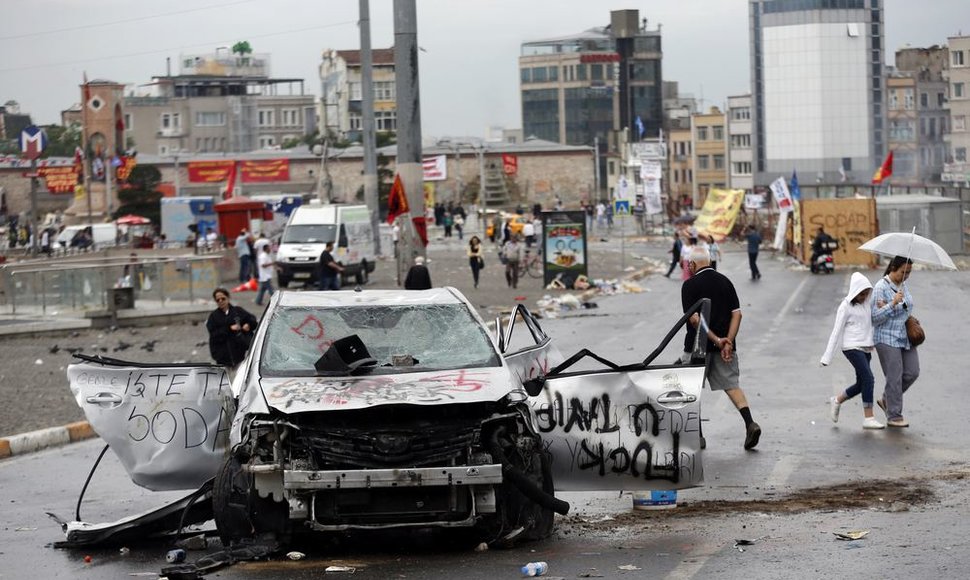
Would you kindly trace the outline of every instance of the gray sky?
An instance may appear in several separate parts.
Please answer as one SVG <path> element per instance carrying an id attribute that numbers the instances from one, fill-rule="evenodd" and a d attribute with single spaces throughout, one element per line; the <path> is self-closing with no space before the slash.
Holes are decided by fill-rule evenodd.
<path id="1" fill-rule="evenodd" d="M 3 0 L 4 16 L 0 30 L 0 103 L 14 98 L 40 124 L 59 122 L 59 112 L 79 100 L 82 75 L 125 83 L 147 83 L 152 75 L 164 75 L 166 57 L 172 57 L 174 73 L 180 53 L 203 53 L 247 39 L 256 52 L 272 54 L 272 75 L 305 79 L 307 93 L 320 94 L 317 67 L 323 48 L 358 49 L 357 0 L 169 0 L 165 2 L 136 2 L 121 0 Z M 749 92 L 748 7 L 745 0 L 654 0 L 650 2 L 574 0 L 417 0 L 421 87 L 424 136 L 484 135 L 487 126 L 521 127 L 517 59 L 522 41 L 565 35 L 608 23 L 610 10 L 635 8 L 654 25 L 663 24 L 664 79 L 680 81 L 681 92 L 704 98 L 704 106 L 722 105 L 727 96 Z M 886 44 L 890 54 L 904 45 L 921 46 L 943 44 L 965 24 L 970 35 L 970 0 L 885 0 Z M 371 0 L 372 47 L 389 47 L 393 42 L 393 1 Z"/>

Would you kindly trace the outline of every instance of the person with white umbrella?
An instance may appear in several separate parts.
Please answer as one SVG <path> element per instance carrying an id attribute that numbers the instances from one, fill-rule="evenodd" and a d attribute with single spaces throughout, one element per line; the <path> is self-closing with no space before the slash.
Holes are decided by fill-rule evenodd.
<path id="1" fill-rule="evenodd" d="M 874 285 L 872 317 L 875 347 L 886 382 L 883 398 L 876 402 L 886 413 L 888 427 L 907 428 L 909 424 L 903 415 L 903 395 L 919 377 L 920 371 L 917 347 L 911 344 L 907 334 L 906 321 L 915 309 L 912 296 L 904 283 L 912 271 L 912 261 L 904 256 L 896 256 L 891 260 L 882 278 Z"/>

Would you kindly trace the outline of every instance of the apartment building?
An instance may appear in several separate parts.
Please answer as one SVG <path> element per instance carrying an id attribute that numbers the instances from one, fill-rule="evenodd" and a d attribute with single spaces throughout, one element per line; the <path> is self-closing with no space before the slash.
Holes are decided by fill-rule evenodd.
<path id="1" fill-rule="evenodd" d="M 691 116 L 691 139 L 693 143 L 693 153 L 692 160 L 694 175 L 692 186 L 693 206 L 699 208 L 704 205 L 709 189 L 723 189 L 727 187 L 728 181 L 726 124 L 725 114 L 717 107 L 711 107 L 707 113 L 699 113 Z"/>
<path id="2" fill-rule="evenodd" d="M 754 188 L 753 171 L 752 126 L 752 99 L 750 94 L 728 97 L 727 125 L 728 183 L 729 188 L 750 191 Z"/>
<path id="3" fill-rule="evenodd" d="M 947 157 L 942 176 L 942 181 L 970 187 L 970 162 L 968 162 L 968 150 L 970 150 L 970 90 L 970 36 L 958 36 L 948 38 L 948 66 L 944 73 L 944 78 L 948 85 L 948 97 L 944 107 L 949 116 L 948 124 L 949 132 L 944 138 L 947 146 Z"/>
<path id="4" fill-rule="evenodd" d="M 362 124 L 362 71 L 360 51 L 326 49 L 323 53 L 319 69 L 322 96 L 318 105 L 319 128 L 322 133 L 329 133 L 353 142 L 361 140 Z M 375 130 L 379 132 L 396 132 L 396 92 L 394 48 L 372 50 L 372 74 L 374 98 Z"/>

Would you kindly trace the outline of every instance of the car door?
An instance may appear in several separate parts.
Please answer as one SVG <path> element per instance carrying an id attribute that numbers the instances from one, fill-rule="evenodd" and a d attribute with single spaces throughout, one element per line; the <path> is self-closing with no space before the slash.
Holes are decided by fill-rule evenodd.
<path id="1" fill-rule="evenodd" d="M 517 303 L 509 317 L 507 323 L 503 324 L 502 316 L 495 319 L 496 334 L 499 349 L 519 388 L 528 380 L 545 375 L 553 368 L 563 362 L 564 358 L 549 336 L 545 333 L 532 313 L 523 305 Z"/>
<path id="2" fill-rule="evenodd" d="M 75 355 L 83 361 L 69 366 L 67 372 L 72 392 L 92 427 L 115 452 L 134 483 L 154 491 L 196 489 L 213 476 L 224 462 L 235 405 L 226 371 L 222 366 L 199 364 L 142 364 L 108 358 Z"/>
<path id="3" fill-rule="evenodd" d="M 702 362 L 679 365 L 653 365 L 654 361 L 696 311 L 708 320 L 709 301 L 703 300 L 688 311 L 668 333 L 659 346 L 640 363 L 620 366 L 584 348 L 539 377 L 524 382 L 545 445 L 552 455 L 552 470 L 556 489 L 560 491 L 593 490 L 662 490 L 694 487 L 703 483 L 703 465 L 700 445 L 701 427 L 701 390 L 705 379 L 706 365 Z M 692 361 L 704 361 L 706 340 L 696 340 Z M 600 363 L 590 370 L 574 371 L 569 369 L 585 358 Z"/>

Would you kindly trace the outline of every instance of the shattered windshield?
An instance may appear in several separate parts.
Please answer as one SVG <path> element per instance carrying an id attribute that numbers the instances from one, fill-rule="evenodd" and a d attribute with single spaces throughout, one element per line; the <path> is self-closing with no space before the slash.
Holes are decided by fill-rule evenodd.
<path id="1" fill-rule="evenodd" d="M 445 370 L 480 367 L 500 366 L 501 362 L 485 331 L 464 304 L 357 306 L 334 308 L 282 307 L 274 313 L 267 329 L 260 366 L 263 376 L 311 376 L 315 374 L 314 365 L 335 341 L 353 335 L 358 335 L 369 355 L 378 361 L 368 372 L 372 375 Z"/>
<path id="2" fill-rule="evenodd" d="M 281 243 L 324 243 L 332 241 L 336 242 L 336 236 L 337 226 L 333 224 L 305 224 L 301 225 L 289 225 L 284 231 Z"/>

